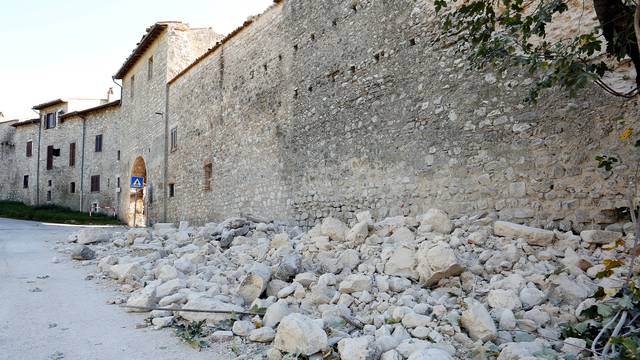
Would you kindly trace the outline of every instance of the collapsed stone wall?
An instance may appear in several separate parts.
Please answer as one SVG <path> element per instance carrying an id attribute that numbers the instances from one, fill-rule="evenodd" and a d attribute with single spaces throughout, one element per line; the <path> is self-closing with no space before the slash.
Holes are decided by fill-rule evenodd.
<path id="1" fill-rule="evenodd" d="M 618 170 L 614 174 L 597 170 L 594 157 L 606 150 L 621 151 L 618 134 L 638 121 L 638 101 L 622 101 L 591 88 L 574 100 L 559 92 L 548 94 L 536 104 L 524 103 L 530 81 L 516 71 L 499 74 L 478 72 L 463 60 L 464 55 L 438 41 L 438 31 L 431 7 L 424 1 L 403 0 L 391 2 L 369 1 L 288 1 L 269 10 L 250 26 L 170 84 L 170 122 L 179 125 L 182 134 L 180 148 L 169 156 L 169 175 L 179 191 L 169 202 L 169 220 L 216 220 L 246 212 L 263 218 L 282 220 L 309 227 L 328 215 L 350 220 L 358 210 L 372 209 L 375 219 L 395 215 L 416 215 L 435 205 L 451 213 L 496 212 L 501 219 L 569 230 L 614 222 L 615 209 L 624 207 L 625 180 Z M 203 165 L 211 160 L 213 171 L 211 192 L 203 191 Z"/>

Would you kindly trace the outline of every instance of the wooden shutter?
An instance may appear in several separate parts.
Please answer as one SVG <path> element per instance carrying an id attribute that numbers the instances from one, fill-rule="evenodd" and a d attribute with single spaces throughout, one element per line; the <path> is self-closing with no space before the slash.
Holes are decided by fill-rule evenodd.
<path id="1" fill-rule="evenodd" d="M 32 141 L 28 141 L 26 145 L 26 156 L 31 158 L 32 154 L 33 145 L 32 147 Z"/>
<path id="2" fill-rule="evenodd" d="M 100 190 L 100 175 L 93 175 L 95 176 L 91 176 L 91 192 L 99 192 Z"/>

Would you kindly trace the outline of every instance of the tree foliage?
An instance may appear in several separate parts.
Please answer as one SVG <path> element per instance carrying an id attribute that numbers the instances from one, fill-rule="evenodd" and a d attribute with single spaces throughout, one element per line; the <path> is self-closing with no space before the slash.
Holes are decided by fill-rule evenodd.
<path id="1" fill-rule="evenodd" d="M 628 52 L 633 59 L 638 52 L 635 34 L 633 30 L 633 8 L 623 5 L 621 0 L 593 0 L 600 5 L 605 5 L 604 10 L 614 10 L 612 6 L 621 6 L 623 13 L 616 15 L 601 11 L 598 15 L 601 26 L 589 29 L 582 25 L 584 31 L 574 36 L 568 36 L 557 39 L 549 36 L 548 29 L 554 17 L 569 10 L 568 2 L 564 0 L 538 0 L 534 1 L 514 0 L 472 0 L 459 4 L 452 0 L 435 0 L 435 7 L 442 20 L 442 29 L 465 51 L 472 62 L 481 68 L 490 65 L 503 69 L 516 65 L 525 66 L 534 81 L 527 99 L 536 101 L 542 90 L 557 86 L 566 90 L 573 96 L 593 81 L 611 94 L 630 97 L 636 94 L 637 90 L 624 94 L 618 93 L 602 81 L 602 76 L 612 68 L 604 61 L 595 58 L 603 50 L 620 62 Z M 606 46 L 601 35 L 601 28 L 605 28 Z M 640 56 L 635 66 L 640 69 Z M 622 22 L 622 26 L 608 26 Z M 584 9 L 572 9 L 577 12 Z"/>

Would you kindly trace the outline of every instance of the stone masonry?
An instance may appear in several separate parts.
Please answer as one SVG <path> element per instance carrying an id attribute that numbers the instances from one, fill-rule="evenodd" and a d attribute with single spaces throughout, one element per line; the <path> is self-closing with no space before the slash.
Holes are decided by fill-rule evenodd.
<path id="1" fill-rule="evenodd" d="M 551 228 L 580 230 L 614 223 L 619 209 L 625 207 L 625 163 L 613 173 L 597 170 L 594 157 L 608 150 L 625 156 L 617 136 L 627 127 L 638 127 L 638 100 L 623 101 L 591 88 L 573 100 L 561 92 L 546 94 L 537 104 L 523 103 L 530 81 L 518 71 L 497 74 L 480 72 L 470 67 L 456 47 L 442 43 L 430 2 L 418 0 L 380 1 L 289 1 L 280 1 L 224 39 L 208 29 L 191 29 L 180 23 L 158 23 L 151 28 L 117 75 L 123 84 L 121 104 L 87 111 L 83 211 L 87 211 L 93 202 L 115 210 L 123 220 L 131 222 L 131 195 L 127 184 L 136 164 L 144 164 L 146 182 L 143 204 L 147 223 L 185 220 L 202 223 L 241 214 L 308 227 L 328 216 L 351 220 L 359 210 L 371 209 L 375 219 L 396 215 L 416 215 L 436 206 L 454 214 L 482 212 L 495 213 L 500 219 Z M 57 173 L 41 175 L 40 203 L 49 177 L 54 177 L 52 202 L 79 208 L 79 199 L 64 193 L 72 179 L 80 177 L 79 169 L 64 168 L 64 149 L 82 130 L 82 120 L 69 112 L 60 129 L 63 152 L 55 161 Z M 34 195 L 22 189 L 22 177 L 34 167 L 23 155 L 26 138 L 37 136 L 39 122 L 17 126 L 12 143 L 16 159 L 0 163 L 14 174 L 9 187 L 0 187 L 0 196 L 33 203 Z M 86 193 L 90 175 L 101 175 L 100 193 Z M 98 132 L 105 134 L 102 154 L 89 151 Z M 171 146 L 173 128 L 178 142 Z M 114 184 L 120 178 L 120 193 Z"/>

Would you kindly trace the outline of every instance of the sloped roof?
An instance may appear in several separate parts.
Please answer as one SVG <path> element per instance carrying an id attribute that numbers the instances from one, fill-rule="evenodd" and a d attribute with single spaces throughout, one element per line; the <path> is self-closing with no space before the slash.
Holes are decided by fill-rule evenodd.
<path id="1" fill-rule="evenodd" d="M 120 100 L 117 100 L 97 106 L 90 108 L 82 110 L 70 112 L 65 114 L 61 116 L 61 119 L 64 119 L 75 116 L 80 116 L 85 115 L 120 105 Z"/>
<path id="2" fill-rule="evenodd" d="M 37 123 L 41 120 L 39 118 L 35 118 L 35 119 L 26 120 L 22 121 L 19 121 L 13 124 L 10 125 L 14 127 L 15 127 L 32 124 Z"/>
<path id="3" fill-rule="evenodd" d="M 182 22 L 176 21 L 161 21 L 163 22 L 158 22 L 146 29 L 146 33 L 136 45 L 136 47 L 114 76 L 114 79 L 119 79 L 120 81 L 151 45 L 155 39 L 159 37 L 168 26 L 168 24 L 175 23 L 179 24 Z"/>

